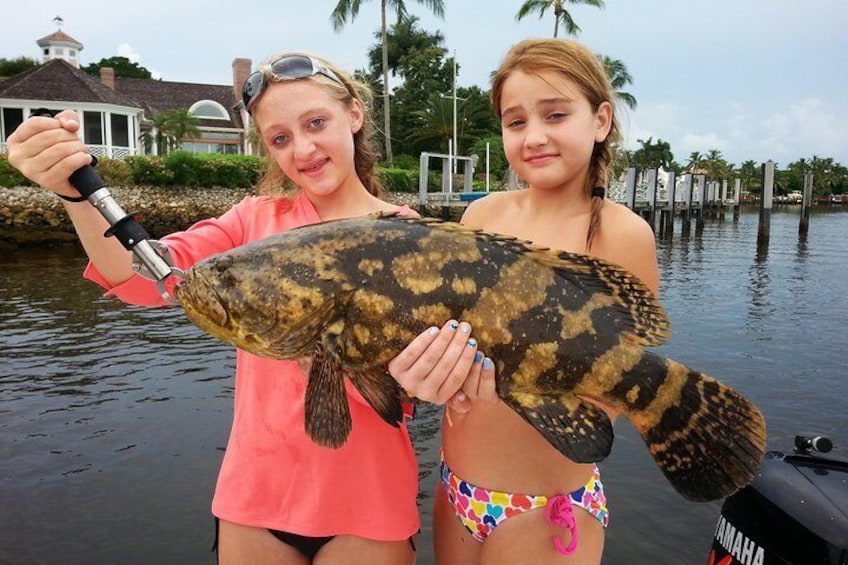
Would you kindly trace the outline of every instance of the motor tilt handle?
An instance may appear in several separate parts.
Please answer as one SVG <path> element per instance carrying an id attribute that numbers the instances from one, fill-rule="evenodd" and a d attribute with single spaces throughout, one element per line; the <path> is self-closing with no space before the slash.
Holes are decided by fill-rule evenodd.
<path id="1" fill-rule="evenodd" d="M 173 275 L 181 277 L 185 274 L 172 265 L 169 259 L 164 258 L 159 249 L 167 255 L 167 248 L 157 241 L 151 241 L 149 236 L 134 215 L 127 214 L 114 199 L 100 176 L 92 165 L 85 165 L 70 175 L 69 182 L 97 209 L 110 225 L 109 229 L 104 233 L 104 237 L 115 236 L 125 248 L 134 254 L 133 268 L 143 276 L 156 281 L 161 295 L 170 301 L 172 300 L 165 289 L 164 280 Z M 33 115 L 46 116 L 54 116 L 55 112 L 45 109 L 34 110 Z M 92 164 L 96 164 L 96 158 L 92 157 Z"/>

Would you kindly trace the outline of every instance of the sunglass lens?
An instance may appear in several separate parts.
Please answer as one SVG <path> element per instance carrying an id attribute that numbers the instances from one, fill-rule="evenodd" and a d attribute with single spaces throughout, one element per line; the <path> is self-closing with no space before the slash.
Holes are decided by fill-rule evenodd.
<path id="1" fill-rule="evenodd" d="M 242 92 L 245 105 L 247 105 L 253 97 L 257 95 L 262 86 L 262 83 L 264 78 L 261 72 L 255 72 L 249 76 L 244 83 Z"/>
<path id="2" fill-rule="evenodd" d="M 271 65 L 272 73 L 279 78 L 295 79 L 309 77 L 314 73 L 313 62 L 307 57 L 295 56 L 286 57 L 275 62 Z"/>

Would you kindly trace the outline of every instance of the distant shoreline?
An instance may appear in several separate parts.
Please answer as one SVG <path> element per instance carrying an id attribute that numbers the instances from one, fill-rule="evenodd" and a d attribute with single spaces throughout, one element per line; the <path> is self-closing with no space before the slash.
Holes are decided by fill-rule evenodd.
<path id="1" fill-rule="evenodd" d="M 151 237 L 158 238 L 170 232 L 182 230 L 203 219 L 219 216 L 245 197 L 254 193 L 252 189 L 147 187 L 110 187 L 110 192 L 125 211 L 139 214 L 139 220 Z M 73 227 L 60 200 L 49 192 L 37 187 L 0 188 L 0 246 L 23 246 L 71 243 L 78 241 Z M 406 204 L 412 207 L 417 207 L 418 195 L 406 193 L 385 193 L 385 199 L 396 204 Z"/>

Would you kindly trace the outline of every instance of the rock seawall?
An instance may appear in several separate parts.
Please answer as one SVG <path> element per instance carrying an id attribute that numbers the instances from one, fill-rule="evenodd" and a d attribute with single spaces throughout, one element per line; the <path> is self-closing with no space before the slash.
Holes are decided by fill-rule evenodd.
<path id="1" fill-rule="evenodd" d="M 110 192 L 125 211 L 139 214 L 139 220 L 151 237 L 158 238 L 170 232 L 181 230 L 200 220 L 220 215 L 246 196 L 253 193 L 251 189 L 130 187 L 110 187 Z M 20 246 L 72 242 L 78 240 L 61 200 L 50 192 L 37 187 L 22 187 L 8 188 L 0 187 L 0 244 L 7 246 Z M 390 193 L 383 196 L 390 202 L 414 206 L 417 202 L 417 194 Z"/>

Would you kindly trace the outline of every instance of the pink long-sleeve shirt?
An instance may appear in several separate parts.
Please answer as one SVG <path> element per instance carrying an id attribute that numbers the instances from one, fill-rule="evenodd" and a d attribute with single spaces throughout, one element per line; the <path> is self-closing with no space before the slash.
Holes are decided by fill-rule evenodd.
<path id="1" fill-rule="evenodd" d="M 420 529 L 420 521 L 416 505 L 417 485 L 417 463 L 405 423 L 399 429 L 386 424 L 363 399 L 348 380 L 346 386 L 353 424 L 349 440 L 339 449 L 323 448 L 313 443 L 304 433 L 306 376 L 295 362 L 275 361 L 237 350 L 233 422 L 211 509 L 217 518 L 240 524 L 291 532 L 306 536 L 350 535 L 379 540 L 399 540 L 408 538 Z M 322 221 L 308 198 L 302 193 L 292 199 L 265 197 L 247 197 L 219 218 L 201 221 L 187 230 L 164 238 L 177 266 L 184 269 L 209 256 L 292 228 Z M 156 306 L 165 304 L 154 283 L 138 275 L 112 288 L 91 263 L 84 275 L 107 289 L 106 294 L 132 304 Z"/>

